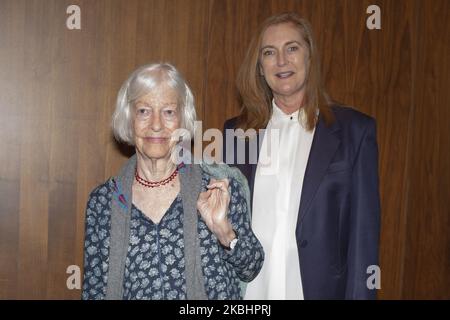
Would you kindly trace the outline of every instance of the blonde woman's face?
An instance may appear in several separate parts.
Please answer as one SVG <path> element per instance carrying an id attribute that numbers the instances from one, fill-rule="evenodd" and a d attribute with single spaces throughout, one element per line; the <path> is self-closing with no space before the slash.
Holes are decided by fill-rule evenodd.
<path id="1" fill-rule="evenodd" d="M 276 99 L 277 96 L 290 97 L 299 96 L 303 97 L 306 80 L 308 57 L 308 50 L 300 32 L 292 23 L 281 23 L 283 24 L 273 25 L 267 28 L 263 35 L 260 51 L 260 70 Z"/>
<path id="2" fill-rule="evenodd" d="M 173 132 L 180 127 L 180 119 L 177 91 L 165 84 L 161 84 L 150 92 L 136 101 L 133 108 L 135 145 L 137 151 L 145 159 L 158 159 L 170 157 L 171 152 L 177 142 L 171 139 Z"/>

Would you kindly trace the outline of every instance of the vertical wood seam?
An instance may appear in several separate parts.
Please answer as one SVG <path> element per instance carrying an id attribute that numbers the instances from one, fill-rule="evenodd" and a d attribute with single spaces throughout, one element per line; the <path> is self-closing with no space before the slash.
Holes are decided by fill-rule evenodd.
<path id="1" fill-rule="evenodd" d="M 403 199 L 403 211 L 401 215 L 401 220 L 400 224 L 403 231 L 403 245 L 400 243 L 400 269 L 399 286 L 400 290 L 398 299 L 401 299 L 405 297 L 404 279 L 405 273 L 405 264 L 408 248 L 408 232 L 410 200 L 410 191 L 411 159 L 414 156 L 412 147 L 414 140 L 413 128 L 415 119 L 416 101 L 415 91 L 417 76 L 418 45 L 420 41 L 419 26 L 419 17 L 418 13 L 420 9 L 420 0 L 415 0 L 413 9 L 412 32 L 412 40 L 411 47 L 416 49 L 412 50 L 411 65 L 411 83 L 410 98 L 411 104 L 408 122 L 406 152 L 406 161 L 405 165 L 403 187 L 405 191 L 405 195 Z"/>

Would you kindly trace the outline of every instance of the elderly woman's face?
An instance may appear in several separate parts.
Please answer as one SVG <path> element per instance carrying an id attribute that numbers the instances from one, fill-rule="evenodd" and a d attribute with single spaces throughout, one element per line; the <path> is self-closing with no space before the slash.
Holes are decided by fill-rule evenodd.
<path id="1" fill-rule="evenodd" d="M 173 132 L 180 127 L 180 117 L 178 105 L 178 96 L 176 91 L 165 84 L 161 84 L 150 92 L 137 100 L 134 105 L 134 127 L 135 145 L 137 150 L 144 158 L 151 159 L 159 159 L 169 157 L 172 150 L 176 143 L 171 137 Z"/>
<path id="2" fill-rule="evenodd" d="M 292 23 L 283 23 L 269 27 L 264 31 L 260 52 L 260 71 L 275 96 L 281 96 L 290 97 L 303 92 L 306 80 L 308 55 L 308 50 L 300 32 Z"/>

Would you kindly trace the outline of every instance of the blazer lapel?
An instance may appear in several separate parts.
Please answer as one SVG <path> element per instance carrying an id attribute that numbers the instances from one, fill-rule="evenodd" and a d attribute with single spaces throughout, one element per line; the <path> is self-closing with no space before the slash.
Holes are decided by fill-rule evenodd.
<path id="1" fill-rule="evenodd" d="M 335 133 L 340 130 L 339 125 L 336 121 L 330 127 L 326 127 L 325 124 L 321 118 L 319 118 L 312 144 L 303 182 L 301 198 L 297 223 L 299 227 L 310 206 L 315 194 L 328 167 L 340 143 L 340 140 Z"/>

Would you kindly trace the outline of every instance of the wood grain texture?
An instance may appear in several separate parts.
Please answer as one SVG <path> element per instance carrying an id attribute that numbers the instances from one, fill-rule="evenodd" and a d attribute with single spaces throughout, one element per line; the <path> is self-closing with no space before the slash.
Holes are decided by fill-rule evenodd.
<path id="1" fill-rule="evenodd" d="M 21 142 L 20 131 L 16 129 L 22 127 L 21 111 L 19 106 L 23 104 L 18 96 L 14 94 L 14 85 L 23 77 L 23 71 L 20 67 L 20 61 L 14 58 L 21 55 L 16 49 L 24 46 L 24 38 L 14 39 L 14 30 L 23 31 L 23 14 L 17 12 L 14 20 L 12 15 L 6 14 L 12 12 L 11 3 L 7 2 L 0 2 L 0 63 L 2 71 L 0 75 L 0 85 L 1 89 L 0 102 L 0 178 L 0 297 L 15 297 L 17 291 L 18 269 L 19 225 L 20 201 L 20 165 L 21 151 L 20 146 Z M 22 72 L 12 72 L 21 70 Z"/>
<path id="2" fill-rule="evenodd" d="M 406 249 L 404 271 L 404 279 L 402 297 L 410 299 L 450 299 L 450 202 L 449 198 L 450 182 L 450 114 L 449 110 L 450 94 L 449 90 L 450 76 L 450 23 L 450 3 L 447 1 L 437 2 L 432 6 L 425 2 L 418 2 L 417 22 L 419 27 L 417 37 L 418 45 L 416 74 L 413 85 L 414 117 L 412 121 L 412 141 L 408 153 L 410 160 L 408 195 L 409 199 L 407 226 Z"/>
<path id="3" fill-rule="evenodd" d="M 207 80 L 207 92 L 205 106 L 205 116 L 203 120 L 203 129 L 214 128 L 222 129 L 224 120 L 239 113 L 240 107 L 237 102 L 238 96 L 236 90 L 235 81 L 238 69 L 242 61 L 249 43 L 260 22 L 268 16 L 270 12 L 266 2 L 252 0 L 236 1 L 230 1 L 212 0 L 211 6 L 210 31 L 208 37 Z M 248 12 L 252 12 L 251 16 Z"/>
<path id="4" fill-rule="evenodd" d="M 448 194 L 450 187 L 450 90 L 450 62 L 450 3 L 446 0 L 303 0 L 76 0 L 0 0 L 0 230 L 0 298 L 53 299 L 79 299 L 81 290 L 67 290 L 67 266 L 83 264 L 84 213 L 87 197 L 93 188 L 115 174 L 132 151 L 117 144 L 111 136 L 110 123 L 117 93 L 124 80 L 136 67 L 150 62 L 165 61 L 173 63 L 185 76 L 195 95 L 198 115 L 203 121 L 203 128 L 222 128 L 225 119 L 237 115 L 240 109 L 235 84 L 237 72 L 251 38 L 260 23 L 272 14 L 293 10 L 310 20 L 320 48 L 325 84 L 332 97 L 376 118 L 378 134 L 382 212 L 381 252 L 382 288 L 379 293 L 380 299 L 450 299 L 450 204 Z M 67 6 L 79 4 L 82 15 L 82 30 L 69 30 L 65 27 Z M 366 29 L 366 8 L 373 3 L 382 9 L 382 30 Z"/>

